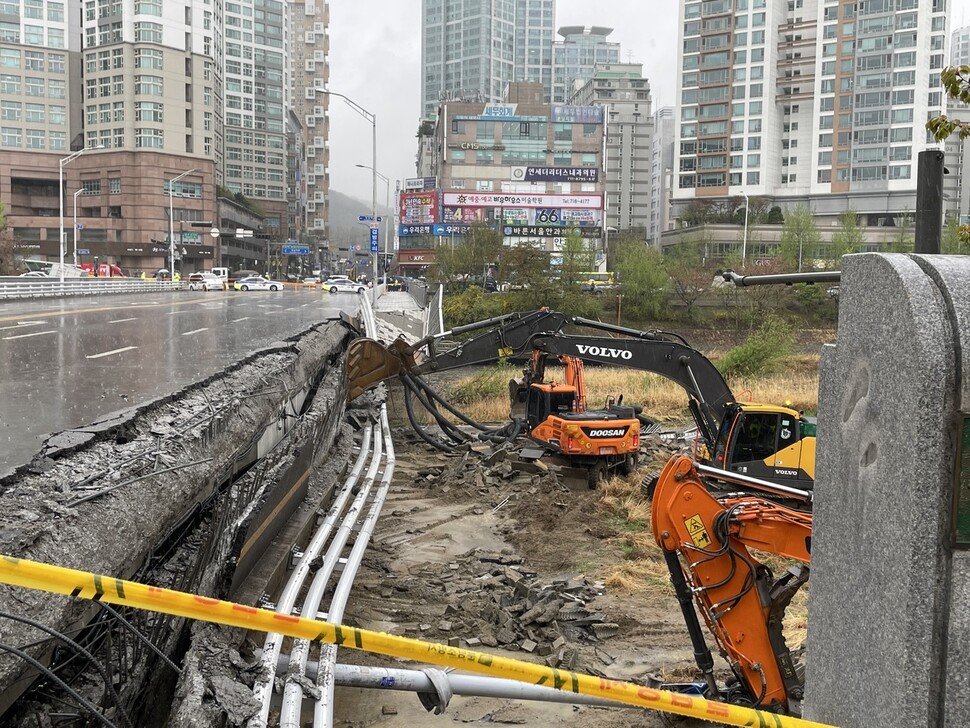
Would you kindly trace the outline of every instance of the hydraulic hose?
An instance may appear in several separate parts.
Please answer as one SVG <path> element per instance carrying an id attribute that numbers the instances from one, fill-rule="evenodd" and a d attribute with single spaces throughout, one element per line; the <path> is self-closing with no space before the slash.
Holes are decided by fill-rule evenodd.
<path id="1" fill-rule="evenodd" d="M 406 386 L 413 392 L 420 402 L 433 417 L 446 436 L 451 439 L 454 443 L 459 444 L 466 442 L 472 438 L 462 432 L 452 423 L 445 418 L 437 409 L 433 402 L 429 400 L 410 376 L 405 374 L 401 376 Z"/>
<path id="2" fill-rule="evenodd" d="M 433 447 L 444 452 L 453 452 L 454 448 L 447 444 L 442 442 L 436 438 L 432 437 L 425 432 L 422 426 L 418 423 L 414 414 L 411 389 L 405 386 L 405 405 L 409 421 L 413 430 L 417 433 L 420 438 Z"/>
<path id="3" fill-rule="evenodd" d="M 443 406 L 448 412 L 457 417 L 466 424 L 482 431 L 488 431 L 488 427 L 472 419 L 460 411 L 448 402 L 430 387 L 430 386 L 422 377 L 415 375 L 411 375 L 415 384 L 423 389 L 427 395 Z"/>

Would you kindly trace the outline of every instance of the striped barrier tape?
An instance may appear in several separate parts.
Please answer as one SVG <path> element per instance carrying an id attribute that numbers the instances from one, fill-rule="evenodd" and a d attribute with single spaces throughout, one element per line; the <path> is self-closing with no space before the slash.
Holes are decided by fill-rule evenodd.
<path id="1" fill-rule="evenodd" d="M 497 677 L 503 677 L 531 684 L 551 686 L 568 692 L 599 697 L 633 706 L 673 713 L 728 725 L 764 728 L 833 728 L 825 724 L 647 687 L 617 680 L 606 679 L 437 643 L 432 643 L 278 613 L 268 610 L 61 567 L 0 555 L 0 583 L 67 595 L 251 630 L 280 634 Z"/>

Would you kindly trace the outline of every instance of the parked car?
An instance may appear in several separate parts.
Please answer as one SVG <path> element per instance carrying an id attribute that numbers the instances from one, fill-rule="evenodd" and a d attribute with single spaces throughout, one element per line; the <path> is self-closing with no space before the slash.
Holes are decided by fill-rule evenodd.
<path id="1" fill-rule="evenodd" d="M 235 290 L 243 291 L 254 290 L 262 290 L 279 291 L 283 289 L 284 285 L 282 282 L 270 280 L 262 276 L 252 276 L 237 280 L 234 284 Z"/>
<path id="2" fill-rule="evenodd" d="M 188 281 L 188 290 L 200 290 L 204 291 L 217 290 L 223 290 L 224 285 L 222 279 L 210 272 L 197 272 L 190 275 Z"/>
<path id="3" fill-rule="evenodd" d="M 320 280 L 319 276 L 307 276 L 302 279 L 302 284 L 305 286 L 316 286 L 320 284 Z"/>
<path id="4" fill-rule="evenodd" d="M 359 282 L 354 281 L 344 276 L 338 276 L 329 278 L 323 282 L 322 286 L 324 290 L 328 290 L 332 294 L 345 292 L 356 293 L 364 293 L 366 290 L 366 286 Z"/>

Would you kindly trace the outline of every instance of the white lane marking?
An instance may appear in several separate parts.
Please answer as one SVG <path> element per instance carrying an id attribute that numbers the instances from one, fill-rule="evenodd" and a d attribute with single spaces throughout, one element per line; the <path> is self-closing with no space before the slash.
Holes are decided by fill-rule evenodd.
<path id="1" fill-rule="evenodd" d="M 243 318 L 233 319 L 235 320 L 230 320 L 230 323 L 234 323 L 247 320 L 251 317 L 241 317 Z"/>
<path id="2" fill-rule="evenodd" d="M 3 340 L 10 340 L 30 337 L 42 335 L 58 333 L 52 330 L 48 331 L 37 332 L 26 334 L 15 335 L 4 337 L 3 336 Z"/>
<path id="3" fill-rule="evenodd" d="M 126 318 L 114 320 L 111 320 L 106 322 L 111 324 L 131 321 L 138 320 L 138 317 L 129 317 L 131 318 Z"/>
<path id="4" fill-rule="evenodd" d="M 86 358 L 89 359 L 94 359 L 112 355 L 124 352 L 130 350 L 137 349 L 137 346 L 130 346 L 121 348 L 114 350 L 108 351 L 93 355 L 87 355 Z"/>
<path id="5" fill-rule="evenodd" d="M 17 325 L 13 326 L 0 327 L 0 331 L 5 330 L 11 330 L 22 329 L 25 327 L 40 325 L 45 325 L 48 323 L 45 321 L 34 321 L 30 322 L 17 322 Z"/>
<path id="6" fill-rule="evenodd" d="M 198 329 L 191 331 L 184 332 L 180 335 L 185 336 L 190 335 L 202 332 L 208 330 L 208 326 L 203 328 Z"/>

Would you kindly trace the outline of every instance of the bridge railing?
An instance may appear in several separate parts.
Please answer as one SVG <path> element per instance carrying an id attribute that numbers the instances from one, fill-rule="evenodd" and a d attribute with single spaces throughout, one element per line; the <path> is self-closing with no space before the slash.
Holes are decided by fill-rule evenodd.
<path id="1" fill-rule="evenodd" d="M 182 286 L 182 282 L 147 280 L 136 278 L 122 278 L 116 277 L 66 278 L 63 283 L 57 278 L 26 277 L 20 276 L 0 276 L 0 299 L 23 299 L 62 296 L 89 295 L 112 293 L 135 293 L 179 290 Z"/>

